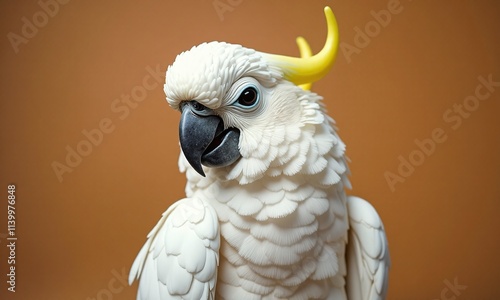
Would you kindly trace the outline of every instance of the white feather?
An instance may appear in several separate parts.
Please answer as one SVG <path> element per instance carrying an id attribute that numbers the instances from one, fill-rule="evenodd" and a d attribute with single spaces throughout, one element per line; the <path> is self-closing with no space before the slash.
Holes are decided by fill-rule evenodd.
<path id="1" fill-rule="evenodd" d="M 219 228 L 216 213 L 212 207 L 195 198 L 186 198 L 178 201 L 165 212 L 157 225 L 149 235 L 147 240 L 133 264 L 129 277 L 130 284 L 136 278 L 140 277 L 139 290 L 137 299 L 213 299 L 215 295 L 215 283 L 217 279 L 217 271 L 220 240 L 219 239 Z"/>
<path id="2" fill-rule="evenodd" d="M 347 291 L 350 299 L 373 300 L 380 300 L 385 299 L 387 291 L 388 277 L 388 271 L 390 266 L 390 262 L 387 239 L 386 238 L 383 225 L 375 209 L 367 202 L 361 198 L 353 197 L 348 197 L 348 207 L 350 226 L 349 242 L 347 251 L 348 263 Z"/>

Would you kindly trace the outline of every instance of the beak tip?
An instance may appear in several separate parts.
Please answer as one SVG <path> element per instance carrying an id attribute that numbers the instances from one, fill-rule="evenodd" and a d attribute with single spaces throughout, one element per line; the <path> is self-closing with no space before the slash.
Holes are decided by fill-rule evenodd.
<path id="1" fill-rule="evenodd" d="M 186 154 L 183 150 L 184 156 L 191 167 L 199 174 L 204 177 L 206 177 L 206 175 L 201 164 L 201 161 L 197 160 L 199 159 L 194 160 L 192 159 L 194 158 L 189 155 L 186 155 Z"/>
<path id="2" fill-rule="evenodd" d="M 204 169 L 199 168 L 201 169 L 195 171 L 199 172 L 197 173 L 200 174 L 202 177 L 206 177 L 206 175 L 203 170 Z"/>

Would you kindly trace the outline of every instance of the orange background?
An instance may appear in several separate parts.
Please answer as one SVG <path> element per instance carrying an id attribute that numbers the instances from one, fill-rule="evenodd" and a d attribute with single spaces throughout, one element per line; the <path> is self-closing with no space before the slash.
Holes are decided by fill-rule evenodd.
<path id="1" fill-rule="evenodd" d="M 123 287 L 120 273 L 128 271 L 147 234 L 170 204 L 183 196 L 185 179 L 177 170 L 179 114 L 168 107 L 160 84 L 148 77 L 147 67 L 165 69 L 179 53 L 205 41 L 218 40 L 241 44 L 261 51 L 292 55 L 299 54 L 294 41 L 297 35 L 305 35 L 315 52 L 321 48 L 326 33 L 322 7 L 330 5 L 337 17 L 344 49 L 350 45 L 352 53 L 341 51 L 330 75 L 314 85 L 313 90 L 324 96 L 329 112 L 336 120 L 351 160 L 353 194 L 363 196 L 372 202 L 384 220 L 388 235 L 393 265 L 390 276 L 389 299 L 438 299 L 456 295 L 445 290 L 449 281 L 468 287 L 458 291 L 458 299 L 498 299 L 500 206 L 500 87 L 480 88 L 480 96 L 489 93 L 488 99 L 475 102 L 471 97 L 465 102 L 472 111 L 464 118 L 452 109 L 475 94 L 479 75 L 500 82 L 500 6 L 497 1 L 402 1 L 397 6 L 393 0 L 367 1 L 254 1 L 232 0 L 152 1 L 130 1 L 70 2 L 58 5 L 58 11 L 44 20 L 41 5 L 35 1 L 1 1 L 0 139 L 1 194 L 0 207 L 0 299 L 134 299 L 137 285 Z M 16 294 L 7 292 L 6 203 L 8 183 L 15 183 L 17 193 Z M 52 167 L 53 162 L 65 163 L 69 145 L 73 150 L 87 138 L 81 132 L 96 130 L 103 118 L 114 131 L 104 134 L 101 142 L 59 181 Z M 419 165 L 391 189 L 384 175 L 387 171 L 397 175 L 400 156 Z M 139 90 L 145 78 L 154 88 L 126 114 L 121 98 Z M 16 48 L 9 39 L 9 32 L 22 36 L 23 19 L 32 22 L 34 15 L 40 28 Z M 442 133 L 441 141 L 422 158 L 415 140 L 428 140 L 436 129 Z M 384 26 L 375 25 L 373 15 L 393 4 L 399 9 Z M 230 10 L 218 12 L 213 3 L 231 5 Z M 371 35 L 363 41 L 358 32 L 367 30 Z"/>

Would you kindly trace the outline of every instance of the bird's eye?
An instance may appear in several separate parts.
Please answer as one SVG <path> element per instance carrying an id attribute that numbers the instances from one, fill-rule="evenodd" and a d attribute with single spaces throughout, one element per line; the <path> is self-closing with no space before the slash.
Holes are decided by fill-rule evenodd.
<path id="1" fill-rule="evenodd" d="M 198 111 L 202 111 L 206 109 L 206 107 L 198 102 L 194 101 L 192 101 L 192 106 L 194 110 Z"/>
<path id="2" fill-rule="evenodd" d="M 258 100 L 258 95 L 257 90 L 253 87 L 246 87 L 240 95 L 237 100 L 237 103 L 241 105 L 241 106 L 248 107 L 254 106 Z"/>

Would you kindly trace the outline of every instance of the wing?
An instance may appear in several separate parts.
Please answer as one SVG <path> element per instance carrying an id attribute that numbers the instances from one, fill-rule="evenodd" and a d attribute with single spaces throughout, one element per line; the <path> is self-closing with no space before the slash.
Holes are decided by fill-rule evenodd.
<path id="1" fill-rule="evenodd" d="M 360 198 L 349 196 L 347 203 L 350 223 L 349 238 L 347 249 L 347 262 L 348 266 L 347 275 L 347 292 L 350 300 L 381 300 L 386 298 L 390 262 L 388 244 L 382 221 L 373 207 L 366 201 Z"/>
<path id="2" fill-rule="evenodd" d="M 204 202 L 194 198 L 185 198 L 173 204 L 162 216 L 159 222 L 148 235 L 148 239 L 140 251 L 132 266 L 129 276 L 129 285 L 136 279 L 140 278 L 137 300 L 191 299 L 214 299 L 218 265 L 220 240 L 218 219 L 215 210 Z"/>

